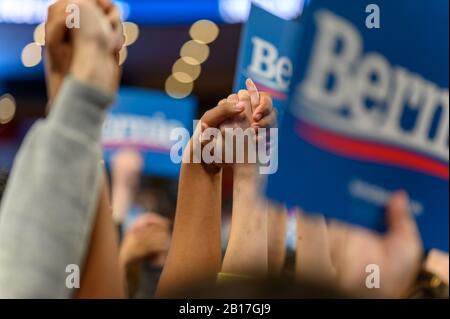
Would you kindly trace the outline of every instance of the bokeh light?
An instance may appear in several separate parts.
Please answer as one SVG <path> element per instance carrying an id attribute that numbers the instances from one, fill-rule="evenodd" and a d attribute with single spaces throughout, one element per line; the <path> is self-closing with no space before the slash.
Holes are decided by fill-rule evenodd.
<path id="1" fill-rule="evenodd" d="M 5 124 L 9 122 L 13 119 L 16 112 L 16 103 L 14 98 L 9 94 L 4 94 L 6 95 L 0 96 L 0 124 Z"/>
<path id="2" fill-rule="evenodd" d="M 123 25 L 123 29 L 125 37 L 125 46 L 129 46 L 136 42 L 139 36 L 140 31 L 138 25 L 134 23 L 130 22 L 124 22 Z"/>
<path id="3" fill-rule="evenodd" d="M 197 80 L 200 75 L 202 69 L 201 64 L 207 60 L 210 54 L 210 50 L 208 44 L 216 40 L 219 34 L 219 28 L 214 22 L 207 20 L 199 20 L 192 25 L 189 32 L 192 39 L 185 43 L 180 50 L 180 58 L 173 64 L 171 76 L 166 80 L 165 87 L 167 94 L 174 98 L 180 99 L 186 97 L 192 93 L 194 86 L 194 81 Z"/>
<path id="4" fill-rule="evenodd" d="M 34 40 L 35 43 L 41 46 L 44 46 L 45 44 L 45 23 L 41 23 L 35 28 L 33 36 Z"/>
<path id="5" fill-rule="evenodd" d="M 213 22 L 209 20 L 199 20 L 192 25 L 189 32 L 192 39 L 205 44 L 208 44 L 212 42 L 218 37 L 219 33 L 219 29 L 217 25 Z"/>
<path id="6" fill-rule="evenodd" d="M 119 53 L 119 65 L 123 65 L 125 62 L 128 56 L 128 50 L 126 46 L 123 46 Z"/>
<path id="7" fill-rule="evenodd" d="M 172 71 L 174 77 L 180 82 L 185 83 L 189 83 L 195 81 L 199 76 L 201 72 L 201 66 L 199 65 L 192 65 L 187 63 L 182 59 L 178 59 L 173 66 Z"/>
<path id="8" fill-rule="evenodd" d="M 186 97 L 190 95 L 192 92 L 193 88 L 193 84 L 192 82 L 188 83 L 182 83 L 177 80 L 174 76 L 170 76 L 166 81 L 165 86 L 166 93 L 170 96 L 177 99 L 181 99 Z"/>
<path id="9" fill-rule="evenodd" d="M 42 48 L 38 44 L 33 42 L 24 47 L 22 51 L 21 58 L 22 62 L 25 67 L 33 67 L 40 63 L 42 59 Z"/>
<path id="10" fill-rule="evenodd" d="M 187 41 L 183 46 L 180 51 L 180 55 L 185 62 L 192 65 L 196 65 L 201 64 L 207 60 L 210 54 L 210 50 L 208 46 L 195 40 Z"/>

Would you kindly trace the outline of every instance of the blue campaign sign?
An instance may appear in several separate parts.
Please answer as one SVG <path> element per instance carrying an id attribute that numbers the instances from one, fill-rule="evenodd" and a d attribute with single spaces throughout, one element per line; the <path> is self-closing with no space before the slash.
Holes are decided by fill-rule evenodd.
<path id="1" fill-rule="evenodd" d="M 243 32 L 234 88 L 236 92 L 241 89 L 245 89 L 245 81 L 248 77 L 252 79 L 260 91 L 264 91 L 270 93 L 278 110 L 282 111 L 285 107 L 288 101 L 290 91 L 292 75 L 295 67 L 300 39 L 301 26 L 299 21 L 287 21 L 275 16 L 256 5 L 252 5 L 249 18 Z"/>
<path id="2" fill-rule="evenodd" d="M 103 140 L 105 163 L 109 167 L 111 159 L 118 150 L 125 148 L 138 150 L 144 158 L 143 174 L 172 178 L 177 178 L 179 174 L 180 164 L 172 161 L 170 155 L 171 147 L 180 140 L 171 140 L 171 132 L 177 128 L 185 128 L 192 134 L 192 127 L 197 105 L 196 100 L 191 97 L 180 100 L 174 99 L 159 91 L 131 88 L 122 88 L 119 93 L 118 99 L 106 119 L 103 131 Z"/>
<path id="3" fill-rule="evenodd" d="M 269 197 L 292 206 L 298 205 L 306 211 L 323 213 L 326 217 L 339 219 L 380 231 L 385 229 L 383 208 L 391 194 L 397 190 L 406 190 L 411 199 L 411 211 L 415 215 L 425 247 L 448 251 L 449 201 L 448 192 L 449 126 L 448 58 L 449 54 L 448 0 L 438 0 L 425 3 L 419 0 L 371 1 L 374 5 L 366 11 L 367 1 L 354 0 L 351 5 L 341 1 L 314 0 L 305 11 L 299 64 L 295 71 L 293 93 L 289 108 L 284 117 L 279 139 L 279 171 L 269 178 L 267 193 Z"/>

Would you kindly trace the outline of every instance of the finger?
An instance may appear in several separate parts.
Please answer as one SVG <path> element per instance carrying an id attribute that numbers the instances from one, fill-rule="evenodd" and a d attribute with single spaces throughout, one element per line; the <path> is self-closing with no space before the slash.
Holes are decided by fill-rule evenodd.
<path id="1" fill-rule="evenodd" d="M 248 91 L 250 96 L 252 109 L 252 113 L 254 112 L 257 107 L 260 103 L 260 95 L 258 90 L 256 86 L 253 81 L 250 78 L 246 80 L 246 87 Z"/>
<path id="2" fill-rule="evenodd" d="M 239 102 L 237 103 L 240 103 L 247 111 L 247 109 L 251 109 L 251 101 L 249 93 L 247 90 L 241 90 L 238 92 L 238 96 Z"/>
<path id="3" fill-rule="evenodd" d="M 238 93 L 238 95 L 241 105 L 245 107 L 245 111 L 243 112 L 241 116 L 241 120 L 244 120 L 246 117 L 250 123 L 251 122 L 252 116 L 252 111 L 251 98 L 249 92 L 246 90 L 240 90 Z"/>
<path id="4" fill-rule="evenodd" d="M 231 103 L 238 103 L 239 101 L 238 95 L 236 94 L 230 94 L 227 99 L 228 102 Z"/>
<path id="5" fill-rule="evenodd" d="M 264 92 L 260 92 L 260 103 L 254 111 L 253 113 L 253 117 L 254 121 L 258 121 L 262 119 L 264 117 L 270 114 L 273 110 L 273 104 L 272 99 L 270 95 Z"/>
<path id="6" fill-rule="evenodd" d="M 269 128 L 276 127 L 277 125 L 277 118 L 276 113 L 272 112 L 271 114 L 265 117 L 258 122 L 252 124 L 252 127 L 257 128 Z"/>
<path id="7" fill-rule="evenodd" d="M 228 102 L 237 104 L 239 103 L 239 99 L 238 94 L 230 94 L 227 99 Z M 239 114 L 233 119 L 237 120 L 241 120 L 245 118 L 245 113 L 243 112 Z M 233 123 L 236 122 L 234 121 L 230 121 Z M 230 124 L 229 122 L 228 124 Z M 233 125 L 235 124 L 231 124 Z M 245 110 L 245 107 L 244 108 Z"/>
<path id="8" fill-rule="evenodd" d="M 219 105 L 223 104 L 227 102 L 227 99 L 223 99 L 219 101 L 218 105 Z"/>
<path id="9" fill-rule="evenodd" d="M 410 207 L 408 195 L 405 192 L 401 191 L 395 193 L 391 198 L 388 203 L 387 208 L 387 220 L 388 230 L 391 234 L 406 235 L 417 234 L 417 226 L 413 217 L 410 211 Z"/>
<path id="10" fill-rule="evenodd" d="M 209 127 L 218 127 L 221 123 L 237 114 L 238 114 L 244 110 L 242 107 L 234 103 L 227 102 L 217 106 L 207 111 L 203 116 L 201 120 L 204 123 Z"/>

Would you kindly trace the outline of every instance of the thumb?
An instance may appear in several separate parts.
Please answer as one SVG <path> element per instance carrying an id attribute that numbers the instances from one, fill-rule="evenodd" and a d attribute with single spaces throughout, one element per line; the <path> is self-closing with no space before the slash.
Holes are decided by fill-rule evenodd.
<path id="1" fill-rule="evenodd" d="M 389 234 L 394 235 L 415 235 L 418 233 L 417 226 L 415 220 L 410 211 L 409 198 L 406 192 L 402 191 L 394 193 L 394 194 L 389 201 L 387 206 L 386 215 L 387 213 L 386 220 Z"/>
<path id="2" fill-rule="evenodd" d="M 228 102 L 222 102 L 217 106 L 207 111 L 202 117 L 201 122 L 205 124 L 209 127 L 218 127 L 221 123 L 230 118 L 243 111 L 244 111 L 244 107 L 242 105 Z"/>

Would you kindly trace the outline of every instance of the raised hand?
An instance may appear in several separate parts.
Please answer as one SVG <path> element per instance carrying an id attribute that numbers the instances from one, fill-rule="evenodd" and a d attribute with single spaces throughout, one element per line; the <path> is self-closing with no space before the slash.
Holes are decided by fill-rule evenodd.
<path id="1" fill-rule="evenodd" d="M 113 157 L 112 162 L 112 176 L 115 183 L 123 184 L 124 186 L 132 189 L 136 188 L 143 166 L 143 159 L 139 152 L 132 150 L 122 150 Z"/>
<path id="2" fill-rule="evenodd" d="M 154 213 L 146 213 L 139 217 L 126 234 L 121 246 L 119 255 L 120 263 L 126 272 L 129 296 L 133 296 L 139 286 L 141 271 L 141 262 L 145 260 L 149 261 L 153 266 L 158 267 L 163 266 L 166 258 L 170 243 L 171 233 L 171 225 L 169 220 L 161 216 Z"/>
<path id="3" fill-rule="evenodd" d="M 274 226 L 269 232 L 268 218 L 270 213 L 274 208 L 261 196 L 261 188 L 264 183 L 258 172 L 257 158 L 252 158 L 250 154 L 262 140 L 257 134 L 259 129 L 268 129 L 276 123 L 276 117 L 270 97 L 263 93 L 259 93 L 253 82 L 249 78 L 246 82 L 247 90 L 241 90 L 238 94 L 230 95 L 227 100 L 237 103 L 246 109 L 245 111 L 222 124 L 221 130 L 225 132 L 225 138 L 227 142 L 226 129 L 238 129 L 249 130 L 251 134 L 249 139 L 239 141 L 244 145 L 238 145 L 238 139 L 232 140 L 225 144 L 225 151 L 239 152 L 244 147 L 244 161 L 237 161 L 238 156 L 236 156 L 232 166 L 234 175 L 233 189 L 233 212 L 230 236 L 222 267 L 222 272 L 238 275 L 265 277 L 270 270 L 272 274 L 276 274 L 283 262 L 279 260 L 269 264 L 269 253 L 271 257 L 283 258 L 283 253 L 278 254 L 279 250 L 276 244 L 270 244 L 269 239 L 278 240 L 277 230 Z M 270 219 L 276 223 L 278 219 Z"/>
<path id="4" fill-rule="evenodd" d="M 268 129 L 273 128 L 277 126 L 277 116 L 276 109 L 274 109 L 271 97 L 267 93 L 259 92 L 252 80 L 248 79 L 246 83 L 247 90 L 241 90 L 236 94 L 229 95 L 228 98 L 220 101 L 219 105 L 223 103 L 232 103 L 244 108 L 242 112 L 232 117 L 225 121 L 219 126 L 222 133 L 223 154 L 232 153 L 233 157 L 232 163 L 228 160 L 222 159 L 222 165 L 250 163 L 257 164 L 257 159 L 250 156 L 250 151 L 256 152 L 258 142 L 262 142 L 263 134 L 259 134 L 261 129 L 265 129 L 267 146 L 269 148 L 270 136 Z M 231 138 L 238 133 L 237 129 L 244 131 L 244 139 Z M 244 154 L 236 156 L 239 152 Z"/>
<path id="5" fill-rule="evenodd" d="M 382 235 L 360 227 L 343 224 L 333 220 L 327 225 L 323 219 L 300 215 L 298 232 L 297 259 L 297 274 L 301 279 L 305 279 L 305 275 L 314 276 L 314 278 L 328 283 L 333 283 L 344 292 L 354 296 L 367 297 L 396 298 L 404 298 L 412 286 L 421 266 L 422 248 L 420 236 L 414 219 L 410 212 L 408 196 L 403 192 L 399 192 L 394 194 L 388 203 L 386 209 L 387 233 Z M 376 288 L 367 286 L 368 277 L 372 274 L 379 277 L 380 286 Z"/>
<path id="6" fill-rule="evenodd" d="M 245 109 L 243 106 L 231 100 L 223 100 L 215 107 L 209 110 L 204 114 L 196 128 L 186 150 L 183 155 L 183 163 L 202 163 L 209 173 L 216 173 L 221 170 L 223 161 L 222 157 L 215 153 L 215 149 L 222 149 L 222 146 L 215 147 L 217 143 L 221 141 L 219 134 L 216 134 L 221 124 L 242 113 Z M 204 157 L 212 158 L 210 161 Z M 218 159 L 215 162 L 214 158 Z"/>
<path id="7" fill-rule="evenodd" d="M 407 194 L 403 192 L 396 192 L 388 202 L 386 210 L 387 233 L 382 235 L 357 227 L 346 226 L 338 223 L 331 223 L 330 228 L 331 257 L 338 275 L 338 285 L 344 290 L 364 296 L 370 296 L 394 298 L 400 298 L 405 297 L 408 290 L 412 285 L 420 269 L 422 253 L 422 245 L 419 233 L 414 218 L 411 214 L 409 206 L 409 200 Z M 370 264 L 378 266 L 380 273 L 380 288 L 370 289 L 366 288 L 366 279 L 368 275 L 365 268 Z"/>
<path id="8" fill-rule="evenodd" d="M 161 267 L 159 255 L 167 253 L 169 248 L 171 232 L 171 224 L 168 219 L 153 213 L 146 213 L 139 217 L 126 234 L 121 249 L 121 260 L 125 266 L 129 264 L 143 260 L 145 258 L 149 258 Z"/>
<path id="9" fill-rule="evenodd" d="M 139 180 L 143 166 L 143 159 L 139 152 L 131 150 L 124 150 L 115 155 L 112 161 L 111 169 L 112 179 L 112 195 L 113 218 L 115 222 L 119 224 L 122 223 L 125 218 L 129 208 L 131 205 L 136 191 L 139 185 Z"/>
<path id="10" fill-rule="evenodd" d="M 111 0 L 85 0 L 79 1 L 59 0 L 49 7 L 46 25 L 45 42 L 45 61 L 46 77 L 48 89 L 49 100 L 52 101 L 57 94 L 64 79 L 69 73 L 74 59 L 75 37 L 79 40 L 81 45 L 86 41 L 86 48 L 91 47 L 92 41 L 103 42 L 109 42 L 108 46 L 112 48 L 111 56 L 118 60 L 118 54 L 124 41 L 121 20 L 119 11 L 117 7 L 113 5 Z M 65 9 L 72 4 L 77 5 L 80 10 L 80 29 L 69 29 L 66 25 L 66 21 L 68 14 Z M 111 83 L 108 87 L 113 90 L 117 89 L 119 82 L 120 70 L 117 62 L 112 68 Z M 87 59 L 102 66 L 104 61 L 95 58 L 97 54 L 91 56 Z M 100 35 L 105 32 L 110 34 Z M 104 26 L 109 23 L 110 27 Z M 87 24 L 89 27 L 82 27 Z"/>

